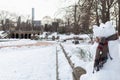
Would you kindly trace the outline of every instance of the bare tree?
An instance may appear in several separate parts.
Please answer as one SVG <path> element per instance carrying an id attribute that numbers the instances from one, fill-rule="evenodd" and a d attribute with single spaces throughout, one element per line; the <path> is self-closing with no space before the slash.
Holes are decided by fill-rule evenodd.
<path id="1" fill-rule="evenodd" d="M 0 20 L 2 25 L 2 29 L 5 30 L 9 30 L 12 25 L 13 20 L 14 22 L 17 21 L 18 16 L 14 13 L 11 13 L 7 11 L 2 10 L 1 12 L 0 10 Z"/>
<path id="2" fill-rule="evenodd" d="M 6 11 L 0 11 L 0 17 L 2 26 L 1 26 L 3 30 L 6 30 L 5 23 L 6 23 L 5 20 L 8 19 L 9 15 L 10 14 Z"/>
<path id="3" fill-rule="evenodd" d="M 117 3 L 117 0 L 95 0 L 95 2 L 96 8 L 95 6 L 96 10 L 96 14 L 97 18 L 96 16 L 97 20 L 96 18 L 98 24 L 99 19 L 98 21 L 98 18 L 101 19 L 102 22 L 104 23 L 108 21 L 110 21 L 110 19 L 111 11 L 110 11 L 113 6 Z M 100 12 L 97 12 L 98 11 Z M 99 14 L 99 15 L 98 16 L 98 14 Z"/>
<path id="4" fill-rule="evenodd" d="M 89 28 L 90 27 L 94 24 L 93 23 L 95 24 L 95 22 L 98 26 L 100 23 L 100 22 L 104 23 L 111 20 L 117 21 L 116 22 L 117 25 L 118 23 L 117 24 L 118 20 L 118 15 L 120 16 L 120 10 L 119 10 L 119 14 L 117 10 L 118 9 L 119 9 L 120 5 L 120 0 L 77 0 L 79 1 L 75 4 L 69 6 L 65 8 L 64 9 L 64 15 L 65 13 L 64 17 L 66 21 L 65 23 L 69 26 L 73 26 L 73 29 L 71 30 L 75 30 L 73 32 L 77 34 L 77 33 L 81 33 L 81 32 L 85 33 L 89 32 L 87 33 L 91 32 Z M 120 17 L 119 18 L 119 27 L 120 25 Z M 118 5 L 115 4 L 118 3 Z M 120 33 L 120 28 L 119 31 Z M 66 1 L 68 0 L 64 0 Z"/>
<path id="5" fill-rule="evenodd" d="M 87 30 L 89 30 L 90 23 L 91 17 L 93 13 L 92 14 L 93 1 L 95 0 L 82 0 L 83 2 L 84 3 L 80 5 L 81 12 L 83 13 L 82 17 L 80 18 L 82 18 L 81 21 L 81 25 L 82 29 L 86 31 Z M 79 4 L 80 4 L 80 3 L 79 2 Z M 83 32 L 84 32 L 84 31 L 83 30 Z"/>
<path id="6" fill-rule="evenodd" d="M 19 16 L 17 23 L 17 30 L 20 30 L 21 24 L 21 17 Z"/>
<path id="7" fill-rule="evenodd" d="M 99 18 L 98 5 L 99 2 L 96 0 L 95 0 L 94 4 L 95 2 L 95 6 L 96 18 L 96 24 L 99 26 L 100 25 Z"/>

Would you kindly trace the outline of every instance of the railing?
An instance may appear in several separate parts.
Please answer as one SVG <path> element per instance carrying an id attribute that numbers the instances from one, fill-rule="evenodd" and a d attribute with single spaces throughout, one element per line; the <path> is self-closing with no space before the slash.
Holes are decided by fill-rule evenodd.
<path id="1" fill-rule="evenodd" d="M 73 77 L 73 80 L 80 80 L 81 75 L 86 74 L 86 70 L 79 66 L 75 67 L 74 64 L 70 58 L 72 57 L 70 56 L 68 56 L 63 46 L 60 44 L 61 47 L 66 58 L 73 71 L 72 73 Z"/>

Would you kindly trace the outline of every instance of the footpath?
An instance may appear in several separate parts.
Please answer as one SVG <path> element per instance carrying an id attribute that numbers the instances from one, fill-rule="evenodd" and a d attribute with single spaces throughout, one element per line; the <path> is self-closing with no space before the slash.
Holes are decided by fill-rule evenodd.
<path id="1" fill-rule="evenodd" d="M 55 43 L 47 42 L 38 42 L 30 44 L 18 45 L 14 45 L 4 46 L 0 46 L 0 48 L 13 47 L 17 47 L 30 46 L 44 46 L 53 45 Z"/>

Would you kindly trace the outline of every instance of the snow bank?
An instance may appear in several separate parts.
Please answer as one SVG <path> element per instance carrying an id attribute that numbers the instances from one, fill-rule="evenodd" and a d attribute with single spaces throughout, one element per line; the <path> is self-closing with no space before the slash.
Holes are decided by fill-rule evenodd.
<path id="1" fill-rule="evenodd" d="M 52 38 L 52 36 L 56 36 L 55 37 L 59 36 L 60 38 L 60 40 L 68 39 L 69 38 L 78 37 L 86 39 L 90 39 L 88 35 L 86 34 L 81 34 L 77 35 L 73 34 L 65 35 L 67 34 L 59 34 L 55 32 L 53 33 L 49 33 L 45 32 L 38 37 L 43 38 L 45 38 L 46 34 L 48 34 L 48 38 Z"/>

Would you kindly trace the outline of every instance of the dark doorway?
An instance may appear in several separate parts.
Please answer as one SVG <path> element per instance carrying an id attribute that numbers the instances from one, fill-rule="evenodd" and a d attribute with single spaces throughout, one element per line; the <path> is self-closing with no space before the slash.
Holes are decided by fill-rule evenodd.
<path id="1" fill-rule="evenodd" d="M 11 38 L 15 38 L 14 32 L 11 36 Z"/>
<path id="2" fill-rule="evenodd" d="M 25 39 L 27 39 L 28 38 L 26 33 L 25 35 Z"/>
<path id="3" fill-rule="evenodd" d="M 19 34 L 16 34 L 16 38 L 19 38 Z"/>
<path id="4" fill-rule="evenodd" d="M 30 35 L 29 33 L 28 38 L 31 39 L 31 34 Z"/>

